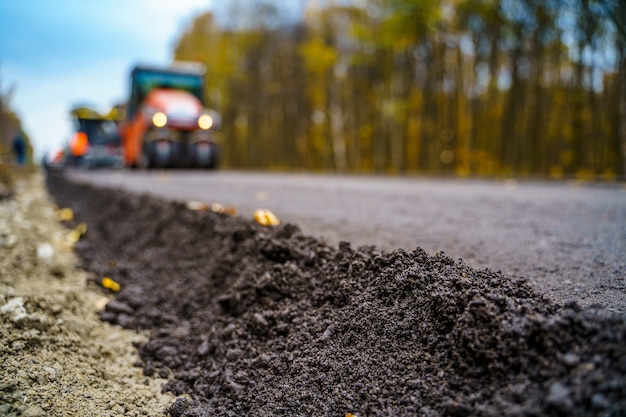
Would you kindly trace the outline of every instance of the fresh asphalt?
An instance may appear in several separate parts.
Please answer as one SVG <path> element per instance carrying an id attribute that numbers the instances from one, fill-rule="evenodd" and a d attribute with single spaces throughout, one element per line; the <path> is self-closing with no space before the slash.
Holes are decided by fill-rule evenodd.
<path id="1" fill-rule="evenodd" d="M 251 218 L 255 208 L 271 209 L 282 221 L 298 224 L 303 232 L 335 245 L 340 241 L 349 241 L 354 249 L 364 245 L 373 245 L 385 251 L 420 247 L 432 254 L 440 251 L 453 258 L 460 259 L 474 267 L 498 270 L 510 276 L 528 278 L 535 287 L 556 302 L 578 301 L 583 306 L 600 304 L 615 312 L 626 313 L 626 187 L 622 184 L 604 184 L 569 181 L 547 182 L 538 181 L 453 179 L 415 177 L 394 177 L 222 171 L 140 171 L 118 170 L 65 171 L 71 179 L 103 187 L 119 188 L 134 192 L 150 193 L 173 200 L 215 203 L 236 208 L 238 216 Z"/>

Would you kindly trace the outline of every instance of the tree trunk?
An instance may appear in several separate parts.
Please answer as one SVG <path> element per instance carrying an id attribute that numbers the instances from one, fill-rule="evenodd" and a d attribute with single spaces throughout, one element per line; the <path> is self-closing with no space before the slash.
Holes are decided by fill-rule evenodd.
<path id="1" fill-rule="evenodd" d="M 340 100 L 340 94 L 341 82 L 335 75 L 331 76 L 329 92 L 329 113 L 332 141 L 332 151 L 335 170 L 342 173 L 347 171 L 348 167 L 346 153 L 346 138 L 344 124 L 343 112 Z"/>
<path id="2" fill-rule="evenodd" d="M 618 165 L 621 170 L 621 178 L 626 180 L 626 45 L 621 45 L 621 64 L 618 71 L 618 84 L 619 116 L 617 138 L 618 136 L 618 146 L 616 149 L 618 153 Z M 623 43 L 626 43 L 625 39 Z"/>

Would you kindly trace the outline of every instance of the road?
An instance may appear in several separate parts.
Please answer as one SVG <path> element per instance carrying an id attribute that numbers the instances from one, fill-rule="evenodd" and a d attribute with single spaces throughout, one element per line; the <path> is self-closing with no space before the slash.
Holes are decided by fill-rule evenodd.
<path id="1" fill-rule="evenodd" d="M 342 240 L 350 242 L 354 248 L 363 245 L 374 245 L 383 250 L 422 248 L 432 254 L 441 251 L 452 258 L 461 259 L 473 267 L 499 270 L 511 276 L 528 278 L 532 285 L 557 302 L 577 301 L 582 305 L 600 304 L 613 311 L 626 313 L 626 187 L 621 184 L 587 184 L 576 182 L 500 181 L 395 177 L 351 176 L 248 172 L 235 172 L 94 170 L 67 172 L 71 179 L 99 186 L 120 188 L 136 192 L 149 192 L 172 200 L 218 203 L 236 208 L 239 216 L 250 217 L 256 208 L 269 208 L 283 221 L 298 224 L 303 232 L 335 245 Z"/>

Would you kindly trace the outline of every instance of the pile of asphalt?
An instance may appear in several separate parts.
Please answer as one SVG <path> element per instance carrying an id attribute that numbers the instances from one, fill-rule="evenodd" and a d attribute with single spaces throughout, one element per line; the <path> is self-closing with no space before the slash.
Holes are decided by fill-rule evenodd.
<path id="1" fill-rule="evenodd" d="M 173 202 L 149 196 L 73 183 L 59 174 L 48 176 L 48 189 L 60 206 L 72 207 L 77 221 L 88 223 L 88 231 L 76 248 L 83 265 L 96 280 L 107 275 L 121 284 L 121 290 L 101 314 L 102 319 L 131 329 L 150 329 L 150 341 L 138 347 L 144 374 L 170 378 L 165 389 L 180 397 L 167 411 L 174 417 L 252 415 L 455 416 L 626 415 L 626 323 L 623 317 L 598 308 L 581 309 L 577 304 L 554 305 L 524 282 L 490 270 L 476 270 L 443 254 L 430 255 L 422 250 L 381 252 L 374 247 L 353 248 L 346 241 L 336 248 L 303 234 L 295 224 L 264 228 L 250 220 L 207 211 L 190 210 L 183 202 Z"/>

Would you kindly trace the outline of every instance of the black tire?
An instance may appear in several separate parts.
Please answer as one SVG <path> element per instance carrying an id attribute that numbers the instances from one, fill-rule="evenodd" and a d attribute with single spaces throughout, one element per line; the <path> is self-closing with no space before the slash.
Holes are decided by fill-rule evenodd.
<path id="1" fill-rule="evenodd" d="M 219 167 L 220 159 L 220 151 L 219 146 L 215 143 L 211 143 L 210 146 L 211 151 L 210 153 L 211 155 L 210 162 L 207 167 L 207 169 L 215 170 Z"/>
<path id="2" fill-rule="evenodd" d="M 151 164 L 150 147 L 148 142 L 144 142 L 142 145 L 142 149 L 140 154 L 134 166 L 139 169 L 145 170 L 151 168 Z"/>
<path id="3" fill-rule="evenodd" d="M 193 168 L 195 165 L 195 146 L 190 143 L 182 143 L 172 143 L 172 163 L 174 168 Z"/>
<path id="4" fill-rule="evenodd" d="M 192 149 L 193 161 L 193 166 L 197 168 L 204 169 L 208 169 L 212 166 L 213 154 L 214 150 L 212 148 L 211 143 L 198 143 L 194 144 Z"/>
<path id="5" fill-rule="evenodd" d="M 144 142 L 142 149 L 142 154 L 139 159 L 138 164 L 140 168 L 149 169 L 154 168 L 158 169 L 167 168 L 171 165 L 172 155 L 172 144 L 168 142 L 167 146 L 159 148 L 159 143 L 156 141 L 151 141 L 149 142 Z"/>

